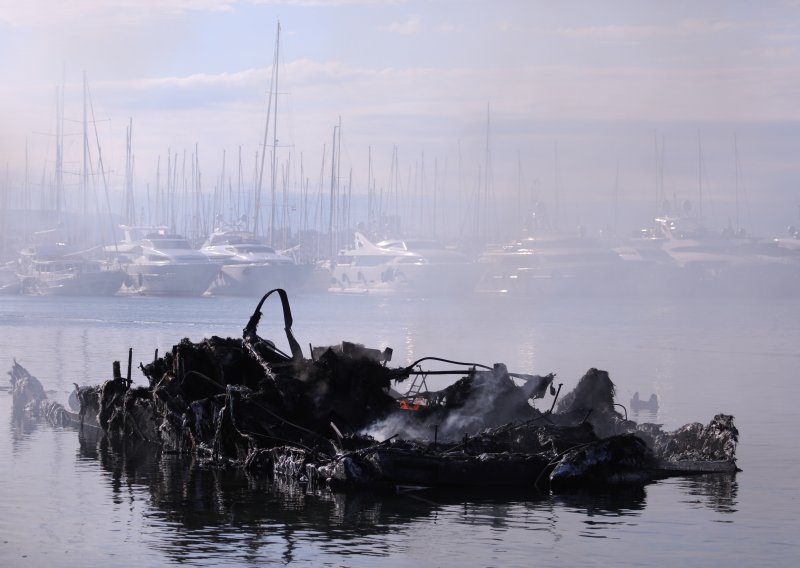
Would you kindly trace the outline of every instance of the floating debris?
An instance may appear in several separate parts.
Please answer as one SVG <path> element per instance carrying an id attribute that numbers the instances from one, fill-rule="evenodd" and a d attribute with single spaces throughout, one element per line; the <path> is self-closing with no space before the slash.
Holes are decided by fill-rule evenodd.
<path id="1" fill-rule="evenodd" d="M 130 351 L 126 378 L 114 361 L 113 378 L 100 385 L 75 388 L 81 411 L 77 414 L 47 400 L 41 384 L 15 361 L 10 373 L 15 406 L 59 424 L 73 423 L 99 428 L 112 441 L 153 443 L 166 452 L 191 454 L 211 464 L 238 466 L 252 472 L 266 471 L 300 482 L 338 490 L 350 488 L 451 487 L 519 488 L 558 492 L 645 484 L 654 479 L 674 475 L 737 471 L 735 453 L 738 434 L 731 416 L 719 414 L 707 425 L 689 424 L 673 432 L 664 432 L 659 425 L 630 421 L 614 399 L 615 387 L 606 371 L 592 368 L 581 378 L 574 390 L 559 398 L 563 384 L 555 385 L 555 373 L 542 376 L 512 373 L 501 363 L 489 366 L 428 356 L 404 367 L 388 367 L 393 352 L 347 342 L 336 346 L 312 348 L 307 359 L 292 332 L 292 316 L 286 291 L 278 289 L 264 295 L 243 330 L 242 339 L 213 336 L 196 343 L 184 339 L 164 355 L 140 366 L 149 386 L 132 387 Z M 257 335 L 263 303 L 275 292 L 281 300 L 289 354 Z M 442 391 L 429 391 L 425 380 L 432 374 L 451 374 L 461 377 Z M 435 371 L 421 368 L 424 362 L 449 364 L 452 369 Z M 403 395 L 393 388 L 406 381 L 411 385 Z M 541 410 L 535 406 L 549 395 L 553 400 Z"/>

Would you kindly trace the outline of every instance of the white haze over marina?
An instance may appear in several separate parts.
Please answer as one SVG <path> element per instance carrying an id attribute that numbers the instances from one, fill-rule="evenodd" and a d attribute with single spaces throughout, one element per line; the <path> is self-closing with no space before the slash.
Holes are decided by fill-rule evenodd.
<path id="1" fill-rule="evenodd" d="M 198 165 L 203 192 L 211 193 L 217 185 L 236 186 L 240 152 L 244 183 L 251 185 L 263 143 L 278 21 L 281 25 L 276 163 L 290 192 L 306 183 L 312 193 L 330 185 L 330 156 L 334 127 L 341 122 L 340 176 L 356 196 L 396 186 L 439 196 L 440 203 L 476 194 L 483 185 L 496 198 L 527 212 L 537 200 L 548 204 L 563 228 L 584 225 L 593 229 L 614 225 L 622 233 L 650 224 L 662 200 L 694 202 L 715 229 L 731 224 L 763 237 L 776 236 L 799 219 L 795 156 L 800 130 L 800 51 L 800 3 L 793 1 L 758 2 L 617 2 L 302 0 L 0 1 L 0 163 L 8 207 L 37 206 L 24 198 L 53 182 L 56 149 L 57 93 L 63 88 L 64 172 L 67 205 L 78 203 L 83 156 L 83 72 L 90 92 L 89 129 L 93 180 L 99 180 L 98 146 L 114 203 L 118 203 L 125 185 L 126 131 L 132 123 L 133 184 L 139 210 L 166 172 L 168 156 Z"/>
<path id="2" fill-rule="evenodd" d="M 0 566 L 261 566 L 528 566 L 644 566 L 797 565 L 800 440 L 796 434 L 800 343 L 800 232 L 781 240 L 790 224 L 800 228 L 800 1 L 474 0 L 0 0 L 0 354 Z M 257 335 L 289 354 L 288 325 L 304 355 L 354 342 L 422 378 L 391 384 L 407 403 L 456 383 L 471 367 L 553 377 L 553 390 L 533 402 L 538 411 L 555 410 L 590 370 L 608 372 L 620 416 L 673 429 L 731 414 L 740 433 L 736 474 L 672 477 L 606 495 L 557 495 L 537 487 L 507 496 L 442 491 L 331 492 L 234 467 L 209 467 L 200 453 L 179 455 L 158 444 L 122 448 L 98 430 L 58 426 L 15 412 L 8 371 L 17 362 L 40 380 L 50 402 L 68 405 L 76 386 L 102 386 L 128 360 L 137 402 L 155 392 L 141 364 L 172 360 L 158 387 L 197 376 L 175 346 L 227 338 L 235 346 L 264 292 L 285 289 L 291 301 L 291 324 L 276 293 L 264 305 Z M 476 396 L 465 408 L 413 432 L 387 420 L 366 426 L 375 437 L 454 440 L 480 433 L 495 401 Z M 218 218 L 252 220 L 258 184 L 260 231 L 213 231 Z M 251 358 L 223 379 L 230 394 L 250 375 Z M 377 194 L 383 226 L 364 213 Z M 666 203 L 675 209 L 649 234 Z M 353 409 L 370 411 L 354 388 Z M 707 233 L 684 223 L 703 216 Z M 634 408 L 653 395 L 659 408 Z M 331 411 L 331 426 L 347 426 Z"/>

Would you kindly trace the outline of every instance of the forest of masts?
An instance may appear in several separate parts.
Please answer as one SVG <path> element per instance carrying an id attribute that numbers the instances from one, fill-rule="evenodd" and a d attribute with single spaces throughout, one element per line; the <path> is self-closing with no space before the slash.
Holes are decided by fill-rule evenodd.
<path id="1" fill-rule="evenodd" d="M 219 163 L 219 173 L 209 182 L 205 176 L 199 145 L 178 151 L 170 148 L 157 159 L 153 178 L 144 184 L 137 180 L 132 119 L 126 124 L 124 172 L 121 177 L 104 163 L 103 149 L 88 83 L 84 72 L 82 129 L 79 161 L 65 162 L 64 88 L 56 88 L 55 160 L 47 159 L 38 176 L 26 159 L 23 179 L 11 180 L 7 166 L 0 204 L 3 214 L 17 210 L 48 212 L 48 218 L 62 225 L 69 217 L 86 219 L 80 234 L 102 245 L 118 237 L 117 224 L 167 227 L 168 231 L 186 236 L 198 247 L 213 230 L 227 224 L 251 232 L 280 250 L 295 247 L 307 259 L 333 258 L 338 250 L 349 246 L 357 229 L 372 239 L 409 236 L 431 238 L 464 246 L 477 246 L 514 237 L 523 223 L 522 211 L 532 211 L 535 199 L 533 187 L 523 190 L 521 162 L 517 174 L 518 186 L 510 198 L 499 199 L 493 188 L 489 136 L 489 114 L 487 109 L 485 160 L 466 174 L 460 151 L 455 177 L 447 160 L 428 159 L 423 151 L 411 164 L 402 165 L 397 145 L 392 150 L 388 179 L 378 182 L 372 149 L 368 148 L 366 182 L 357 185 L 353 167 L 342 165 L 343 126 L 340 117 L 329 142 L 323 142 L 321 162 L 312 168 L 302 154 L 278 146 L 276 129 L 277 97 L 270 96 L 263 145 L 254 152 L 245 152 L 241 144 L 233 157 L 223 150 Z"/>

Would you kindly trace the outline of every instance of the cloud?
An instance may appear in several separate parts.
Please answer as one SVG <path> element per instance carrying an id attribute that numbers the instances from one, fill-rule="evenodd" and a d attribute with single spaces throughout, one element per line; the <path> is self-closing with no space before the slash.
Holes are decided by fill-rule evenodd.
<path id="1" fill-rule="evenodd" d="M 436 31 L 440 33 L 452 33 L 456 32 L 461 31 L 461 27 L 453 23 L 449 22 L 440 22 L 436 27 Z"/>
<path id="2" fill-rule="evenodd" d="M 677 32 L 680 35 L 703 35 L 711 33 L 725 32 L 740 29 L 743 24 L 735 23 L 731 21 L 725 20 L 693 19 L 685 19 L 678 23 Z"/>
<path id="3" fill-rule="evenodd" d="M 105 26 L 113 26 L 163 17 L 175 17 L 196 11 L 230 11 L 237 0 L 105 0 L 101 3 L 94 0 L 28 0 L 21 2 L 14 0 L 0 0 L 0 23 L 5 23 L 13 27 L 36 27 L 69 26 L 90 27 L 99 23 Z"/>
<path id="4" fill-rule="evenodd" d="M 306 6 L 322 6 L 324 7 L 370 5 L 398 5 L 407 3 L 410 0 L 249 0 L 252 4 L 275 5 Z"/>
<path id="5" fill-rule="evenodd" d="M 157 19 L 181 17 L 193 12 L 230 12 L 239 5 L 244 4 L 286 6 L 333 7 L 360 5 L 392 5 L 403 4 L 407 0 L 102 0 L 26 0 L 22 2 L 18 0 L 0 0 L 0 24 L 4 23 L 13 27 L 32 27 L 71 26 L 90 27 L 99 23 L 105 26 L 128 25 Z"/>
<path id="6" fill-rule="evenodd" d="M 405 21 L 399 22 L 393 22 L 387 25 L 379 27 L 379 31 L 385 31 L 391 33 L 395 33 L 403 35 L 411 35 L 419 33 L 421 30 L 421 19 L 419 15 L 409 15 Z"/>
<path id="7" fill-rule="evenodd" d="M 695 36 L 735 30 L 740 25 L 729 21 L 719 20 L 685 19 L 673 25 L 615 25 L 560 28 L 552 30 L 551 34 L 572 38 L 626 40 L 673 36 Z"/>
<path id="8" fill-rule="evenodd" d="M 778 59 L 795 60 L 797 53 L 797 49 L 789 46 L 783 47 L 771 46 L 773 47 L 764 47 L 754 50 L 756 54 L 765 59 Z"/>

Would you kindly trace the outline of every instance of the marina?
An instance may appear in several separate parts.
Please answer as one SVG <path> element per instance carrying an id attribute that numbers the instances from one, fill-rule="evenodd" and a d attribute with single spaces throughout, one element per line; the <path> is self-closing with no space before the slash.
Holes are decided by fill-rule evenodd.
<path id="1" fill-rule="evenodd" d="M 17 251 L 6 249 L 0 293 L 83 295 L 232 295 L 251 298 L 277 286 L 296 292 L 327 291 L 333 294 L 386 294 L 416 297 L 451 295 L 501 294 L 514 297 L 593 296 L 616 296 L 675 297 L 681 295 L 725 295 L 735 297 L 797 296 L 800 273 L 800 247 L 793 246 L 794 237 L 742 237 L 732 240 L 725 231 L 698 230 L 694 232 L 676 231 L 676 220 L 657 218 L 665 230 L 622 238 L 590 236 L 581 231 L 543 229 L 523 232 L 524 237 L 504 244 L 488 244 L 478 250 L 434 240 L 411 237 L 386 239 L 375 242 L 357 230 L 352 230 L 352 243 L 342 247 L 333 258 L 314 258 L 312 248 L 315 237 L 293 235 L 289 243 L 296 243 L 283 253 L 243 228 L 220 228 L 195 247 L 185 236 L 170 232 L 167 227 L 120 226 L 122 237 L 112 244 L 84 243 L 87 252 L 62 240 L 43 245 L 30 245 Z M 9 242 L 24 242 L 53 233 L 46 230 L 28 234 L 18 233 Z M 30 212 L 16 212 L 20 217 L 34 217 Z M 700 219 L 682 220 L 696 224 Z"/>

